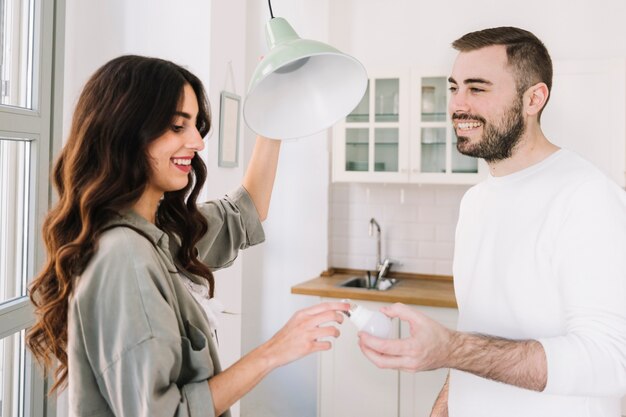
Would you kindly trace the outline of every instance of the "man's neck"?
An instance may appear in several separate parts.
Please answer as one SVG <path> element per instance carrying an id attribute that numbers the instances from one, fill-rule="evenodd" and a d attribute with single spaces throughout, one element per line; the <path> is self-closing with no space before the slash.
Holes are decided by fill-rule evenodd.
<path id="1" fill-rule="evenodd" d="M 488 163 L 490 172 L 492 176 L 497 177 L 508 175 L 522 170 L 540 162 L 558 150 L 560 148 L 548 141 L 539 126 L 527 130 L 513 151 L 511 157 L 506 159 Z"/>

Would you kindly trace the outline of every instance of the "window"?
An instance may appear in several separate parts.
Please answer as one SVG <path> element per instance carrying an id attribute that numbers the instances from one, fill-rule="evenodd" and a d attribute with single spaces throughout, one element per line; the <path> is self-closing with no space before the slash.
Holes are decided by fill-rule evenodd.
<path id="1" fill-rule="evenodd" d="M 45 395 L 47 388 L 39 369 L 25 346 L 25 334 L 33 319 L 33 309 L 27 294 L 28 284 L 44 263 L 45 257 L 40 237 L 41 224 L 51 199 L 49 174 L 53 145 L 60 142 L 60 114 L 53 113 L 53 108 L 60 108 L 61 96 L 53 96 L 55 75 L 61 74 L 63 21 L 64 0 L 0 0 L 0 274 L 0 417 L 51 417 L 55 414 Z"/>

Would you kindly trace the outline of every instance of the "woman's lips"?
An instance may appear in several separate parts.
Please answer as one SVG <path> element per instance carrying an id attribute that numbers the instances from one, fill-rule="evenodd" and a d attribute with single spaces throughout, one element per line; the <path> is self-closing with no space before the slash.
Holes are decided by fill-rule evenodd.
<path id="1" fill-rule="evenodd" d="M 188 174 L 191 170 L 191 159 L 193 158 L 171 158 L 171 161 L 174 166 L 180 170 Z"/>

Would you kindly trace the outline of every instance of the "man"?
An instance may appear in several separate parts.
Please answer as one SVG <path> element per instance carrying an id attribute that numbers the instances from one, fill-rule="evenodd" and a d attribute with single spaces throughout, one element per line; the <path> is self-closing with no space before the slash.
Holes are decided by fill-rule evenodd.
<path id="1" fill-rule="evenodd" d="M 626 193 L 578 155 L 553 145 L 541 131 L 540 117 L 551 93 L 552 63 L 544 44 L 531 33 L 517 28 L 501 27 L 470 33 L 452 43 L 459 52 L 449 79 L 451 94 L 449 109 L 461 153 L 485 159 L 489 166 L 489 178 L 469 190 L 462 200 L 457 228 L 453 273 L 459 312 L 458 331 L 449 330 L 420 313 L 399 303 L 381 310 L 388 315 L 409 322 L 410 338 L 385 341 L 364 333 L 359 334 L 361 350 L 376 366 L 411 371 L 451 368 L 430 416 L 473 417 L 619 417 L 620 399 L 626 392 Z M 594 86 L 581 86 L 581 105 L 586 105 L 583 90 Z M 593 123 L 593 120 L 572 120 L 572 123 Z"/>

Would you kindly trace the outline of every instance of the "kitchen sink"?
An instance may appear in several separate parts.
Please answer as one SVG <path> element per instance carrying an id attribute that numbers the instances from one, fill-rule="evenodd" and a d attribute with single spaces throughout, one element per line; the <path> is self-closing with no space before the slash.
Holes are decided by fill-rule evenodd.
<path id="1" fill-rule="evenodd" d="M 356 288 L 369 289 L 379 291 L 384 291 L 390 289 L 399 281 L 394 278 L 384 278 L 378 283 L 377 288 L 371 288 L 367 285 L 368 277 L 364 276 L 357 276 L 351 277 L 337 285 L 338 287 L 351 288 Z"/>

